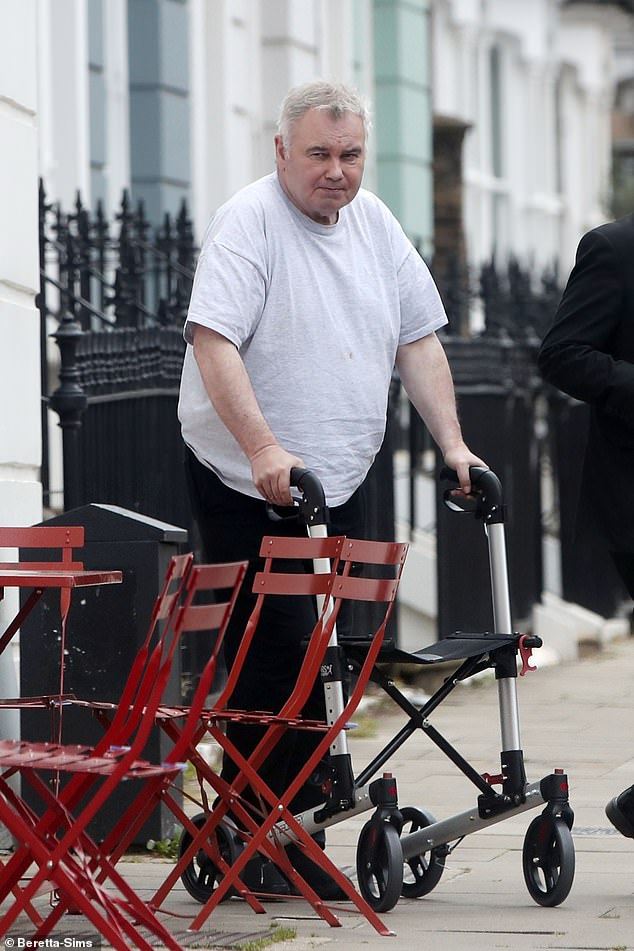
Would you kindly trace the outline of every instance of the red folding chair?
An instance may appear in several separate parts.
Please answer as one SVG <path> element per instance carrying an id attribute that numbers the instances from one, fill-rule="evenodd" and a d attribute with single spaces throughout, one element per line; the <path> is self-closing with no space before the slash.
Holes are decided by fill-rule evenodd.
<path id="1" fill-rule="evenodd" d="M 275 862 L 297 890 L 330 925 L 340 925 L 339 920 L 292 865 L 284 845 L 295 844 L 307 857 L 326 870 L 380 934 L 391 933 L 349 881 L 330 860 L 290 810 L 290 803 L 329 749 L 333 748 L 361 699 L 382 642 L 407 552 L 407 545 L 342 539 L 341 554 L 326 553 L 326 545 L 338 539 L 264 538 L 262 551 L 267 557 L 264 570 L 256 576 L 253 588 L 259 598 L 249 623 L 228 685 L 212 709 L 203 710 L 200 724 L 187 755 L 203 779 L 209 783 L 220 800 L 192 832 L 192 822 L 185 826 L 191 841 L 150 903 L 153 908 L 159 907 L 180 876 L 186 873 L 190 863 L 203 852 L 213 861 L 213 855 L 208 846 L 231 814 L 241 823 L 235 834 L 243 837 L 243 848 L 229 868 L 221 864 L 213 892 L 189 927 L 197 931 L 232 888 L 246 897 L 240 877 L 247 863 L 258 851 Z M 322 612 L 313 631 L 295 689 L 282 710 L 276 713 L 231 710 L 231 694 L 256 626 L 264 596 L 279 594 L 319 594 L 325 599 Z M 384 604 L 382 615 L 351 694 L 330 722 L 307 721 L 300 715 L 330 646 L 336 646 L 336 620 L 344 601 L 364 601 Z M 285 730 L 306 728 L 322 734 L 313 752 L 281 797 L 262 781 L 259 771 Z M 225 783 L 206 766 L 195 747 L 205 735 L 212 737 L 240 770 L 231 784 Z M 228 720 L 265 726 L 264 734 L 251 756 L 245 758 L 223 733 L 223 724 Z M 335 558 L 335 562 L 329 575 L 278 574 L 274 571 L 273 556 L 303 559 Z M 178 711 L 160 709 L 157 722 L 176 740 L 179 736 Z M 356 573 L 363 565 L 391 567 L 392 578 L 357 577 L 350 574 L 354 563 Z M 245 802 L 242 795 L 248 785 L 255 790 L 261 804 L 260 817 L 255 818 L 250 800 Z M 343 564 L 343 573 L 337 573 L 337 557 Z"/>
<path id="2" fill-rule="evenodd" d="M 190 632 L 206 636 L 210 646 L 210 657 L 201 674 L 182 734 L 164 759 L 165 766 L 182 764 L 186 760 L 192 736 L 211 688 L 225 631 L 247 568 L 247 561 L 223 564 L 194 566 L 187 577 L 182 600 L 175 613 L 166 654 L 166 662 L 171 662 L 184 634 Z M 176 797 L 167 794 L 173 790 L 173 773 L 167 771 L 148 778 L 142 788 L 100 845 L 100 851 L 90 866 L 91 874 L 98 883 L 106 878 L 110 869 L 123 855 L 139 830 L 160 803 L 170 806 L 178 822 L 187 825 L 189 821 L 180 804 L 181 789 Z M 115 709 L 111 703 L 88 703 L 108 731 L 111 727 L 109 721 Z M 59 902 L 53 914 L 56 921 L 70 903 Z M 215 859 L 221 862 L 220 852 L 214 852 Z M 101 855 L 107 856 L 107 861 L 100 865 Z"/>
<path id="3" fill-rule="evenodd" d="M 257 596 L 255 606 L 247 625 L 225 686 L 212 710 L 224 710 L 234 722 L 260 726 L 271 717 L 272 713 L 261 711 L 228 710 L 227 704 L 234 690 L 257 627 L 265 597 L 287 594 L 317 598 L 325 604 L 334 580 L 344 539 L 340 537 L 315 539 L 265 537 L 262 543 L 260 555 L 264 558 L 264 569 L 255 579 L 253 589 Z M 197 772 L 201 798 L 199 805 L 209 812 L 209 804 L 205 789 L 205 781 L 219 794 L 219 789 L 228 796 L 230 787 L 211 768 L 197 748 L 207 734 L 210 711 L 204 704 L 206 697 L 198 688 L 196 701 L 191 707 L 161 707 L 157 715 L 157 723 L 175 743 L 175 749 L 192 763 Z M 228 864 L 236 855 L 232 829 L 220 826 L 201 846 L 200 851 L 222 875 L 228 870 Z M 260 822 L 253 819 L 253 803 L 232 789 L 233 813 L 253 831 L 257 831 Z M 180 861 L 151 901 L 152 908 L 160 907 L 188 862 Z M 184 836 L 193 839 L 197 837 L 196 819 L 185 815 L 173 804 L 171 808 L 183 826 Z M 265 911 L 256 896 L 238 878 L 234 888 L 257 912 Z M 317 562 L 318 572 L 306 572 L 306 565 Z M 291 561 L 299 562 L 299 571 L 288 572 Z M 311 722 L 311 729 L 324 730 L 323 723 Z M 323 626 L 323 614 L 318 618 L 316 630 L 321 630 Z M 313 659 L 312 683 L 317 675 L 317 667 Z M 308 729 L 308 721 L 300 721 L 304 726 Z M 215 664 L 213 656 L 208 663 Z"/>
<path id="4" fill-rule="evenodd" d="M 153 946 L 138 928 L 141 924 L 162 941 L 166 947 L 176 949 L 180 946 L 108 860 L 107 856 L 88 834 L 87 828 L 123 779 L 139 779 L 148 782 L 160 777 L 174 780 L 184 765 L 176 762 L 156 766 L 141 758 L 170 674 L 173 655 L 170 634 L 182 590 L 192 564 L 192 554 L 171 558 L 163 590 L 156 601 L 147 636 L 137 655 L 111 723 L 100 743 L 93 747 L 19 741 L 0 742 L 0 819 L 21 844 L 0 871 L 0 902 L 13 895 L 12 903 L 0 920 L 0 935 L 5 934 L 23 910 L 30 914 L 33 898 L 46 882 L 58 892 L 61 909 L 71 906 L 83 913 L 115 948 L 126 949 L 133 945 L 148 950 Z M 7 781 L 17 773 L 39 794 L 39 808 L 27 804 Z M 60 915 L 56 908 L 42 923 L 35 922 L 39 939 L 48 935 Z M 56 778 L 65 773 L 71 777 L 63 789 L 45 779 L 52 774 Z M 32 864 L 36 871 L 24 885 L 22 880 Z M 163 625 L 155 647 L 150 645 L 158 626 Z M 103 880 L 98 881 L 92 869 L 100 868 Z"/>

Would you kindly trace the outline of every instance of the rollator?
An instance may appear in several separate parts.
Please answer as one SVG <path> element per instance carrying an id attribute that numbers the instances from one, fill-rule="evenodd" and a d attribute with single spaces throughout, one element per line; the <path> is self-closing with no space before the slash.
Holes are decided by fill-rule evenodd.
<path id="1" fill-rule="evenodd" d="M 472 466 L 470 476 L 474 498 L 473 516 L 482 521 L 488 545 L 493 614 L 493 631 L 484 633 L 456 632 L 423 649 L 410 653 L 386 644 L 370 677 L 407 714 L 407 723 L 355 779 L 355 787 L 361 789 L 417 730 L 421 730 L 480 791 L 475 806 L 457 815 L 438 821 L 426 810 L 407 806 L 401 810 L 400 843 L 405 870 L 399 894 L 412 899 L 427 895 L 440 881 L 447 857 L 466 836 L 529 809 L 544 806 L 543 812 L 530 823 L 523 842 L 522 860 L 524 879 L 530 895 L 541 906 L 556 906 L 566 899 L 572 886 L 575 869 L 575 854 L 571 831 L 574 815 L 569 803 L 568 777 L 560 767 L 538 781 L 527 783 L 521 742 L 517 688 L 517 657 L 521 660 L 520 677 L 535 669 L 531 662 L 532 651 L 543 645 L 540 636 L 513 633 L 505 542 L 505 512 L 501 482 L 491 470 Z M 500 769 L 494 773 L 479 773 L 430 722 L 431 715 L 459 684 L 486 669 L 492 669 L 497 683 L 501 740 Z M 450 662 L 462 662 L 421 708 L 411 702 L 389 676 L 389 664 L 431 665 Z M 346 656 L 354 668 L 361 662 L 366 646 L 362 640 L 345 644 Z M 448 507 L 464 514 L 465 509 L 452 500 L 450 488 L 443 494 Z M 439 478 L 458 484 L 457 473 L 444 467 Z M 360 877 L 360 890 L 365 894 L 366 882 Z"/>
<path id="2" fill-rule="evenodd" d="M 540 637 L 513 632 L 507 571 L 502 490 L 498 478 L 490 469 L 471 468 L 475 516 L 482 520 L 488 543 L 493 609 L 493 630 L 485 633 L 453 633 L 414 653 L 402 651 L 383 639 L 384 624 L 379 647 L 374 636 L 353 636 L 340 645 L 334 623 L 320 670 L 326 698 L 327 724 L 332 730 L 348 707 L 344 682 L 348 673 L 376 682 L 407 715 L 407 723 L 359 774 L 354 773 L 345 728 L 337 731 L 329 746 L 330 761 L 321 778 L 324 803 L 293 817 L 293 825 L 312 837 L 347 818 L 374 810 L 360 834 L 355 855 L 359 892 L 377 914 L 393 909 L 400 897 L 417 898 L 426 895 L 440 882 L 447 856 L 466 836 L 531 808 L 545 807 L 528 827 L 523 846 L 523 873 L 530 896 L 540 905 L 555 906 L 566 900 L 574 878 L 575 858 L 571 830 L 574 816 L 568 800 L 568 778 L 561 768 L 535 782 L 527 782 L 520 736 L 517 684 L 519 655 L 522 675 L 531 668 L 531 652 L 542 645 Z M 391 757 L 420 728 L 471 782 L 479 793 L 474 807 L 455 816 L 437 821 L 426 809 L 410 806 L 399 809 L 396 780 L 386 768 Z M 501 735 L 500 768 L 492 774 L 479 772 L 430 724 L 429 717 L 458 684 L 487 669 L 493 669 L 497 681 Z M 423 706 L 417 707 L 402 693 L 389 675 L 393 663 L 430 665 L 448 662 L 460 664 Z M 312 538 L 327 538 L 327 510 L 323 490 L 315 475 L 305 470 L 292 470 L 292 482 L 302 493 L 296 512 Z M 209 855 L 198 854 L 182 873 L 182 882 L 195 899 L 212 907 L 230 892 L 221 872 L 210 864 Z M 266 841 L 278 847 L 295 841 L 288 821 L 269 823 Z M 192 854 L 192 837 L 185 833 L 180 855 Z M 440 477 L 457 483 L 457 474 L 445 468 Z M 318 610 L 328 616 L 328 605 L 318 598 Z M 204 814 L 192 820 L 201 829 L 207 820 Z M 315 572 L 329 571 L 329 565 L 315 565 Z M 450 489 L 444 495 L 450 504 Z"/>

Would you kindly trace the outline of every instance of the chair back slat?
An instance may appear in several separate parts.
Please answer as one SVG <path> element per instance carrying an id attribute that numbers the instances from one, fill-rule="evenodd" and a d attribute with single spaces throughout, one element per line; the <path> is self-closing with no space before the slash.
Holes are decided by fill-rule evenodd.
<path id="1" fill-rule="evenodd" d="M 66 526 L 47 525 L 43 526 L 13 527 L 0 526 L 0 547 L 49 548 L 71 549 L 77 547 L 83 547 L 84 543 L 85 530 L 83 526 Z"/>
<path id="2" fill-rule="evenodd" d="M 46 525 L 47 526 L 10 527 L 0 526 L 0 549 L 13 548 L 28 550 L 52 550 L 59 551 L 59 556 L 55 559 L 46 561 L 36 560 L 4 563 L 4 567 L 20 567 L 30 570 L 43 570 L 58 567 L 67 570 L 83 570 L 83 562 L 75 560 L 73 549 L 82 548 L 84 544 L 85 530 L 83 526 L 68 526 Z"/>
<path id="3" fill-rule="evenodd" d="M 259 572 L 255 576 L 252 589 L 253 593 L 259 595 L 326 595 L 330 589 L 332 581 L 330 572 L 319 573 Z"/>
<path id="4" fill-rule="evenodd" d="M 230 593 L 227 599 L 229 601 L 239 577 L 243 575 L 243 561 L 237 562 L 228 562 L 196 565 L 192 581 L 199 590 L 208 589 L 214 591 L 225 589 Z"/>
<path id="5" fill-rule="evenodd" d="M 84 563 L 79 561 L 64 561 L 60 562 L 44 561 L 29 561 L 21 560 L 12 562 L 0 562 L 0 570 L 8 570 L 41 571 L 53 570 L 64 571 L 84 571 Z"/>
<path id="6" fill-rule="evenodd" d="M 187 610 L 185 623 L 181 630 L 188 632 L 214 631 L 223 627 L 227 613 L 228 606 L 228 602 L 220 602 L 222 603 L 209 604 L 191 605 Z"/>
<path id="7" fill-rule="evenodd" d="M 380 602 L 389 602 L 394 600 L 398 587 L 398 580 L 392 579 L 361 578 L 350 575 L 337 577 L 332 587 L 332 594 L 335 599 L 347 599 L 357 601 Z"/>
<path id="8" fill-rule="evenodd" d="M 409 546 L 405 543 L 391 542 L 346 538 L 342 549 L 341 560 L 345 562 L 355 561 L 375 565 L 404 565 Z"/>
<path id="9" fill-rule="evenodd" d="M 265 558 L 303 559 L 308 560 L 326 558 L 334 559 L 339 557 L 343 542 L 343 536 L 334 536 L 322 538 L 312 538 L 308 536 L 289 537 L 283 536 L 264 536 L 260 549 L 260 555 Z"/>

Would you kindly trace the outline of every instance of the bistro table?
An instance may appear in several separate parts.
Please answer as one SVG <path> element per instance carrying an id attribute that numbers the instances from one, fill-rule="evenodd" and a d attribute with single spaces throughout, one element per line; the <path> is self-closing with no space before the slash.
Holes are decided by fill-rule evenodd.
<path id="1" fill-rule="evenodd" d="M 64 691 L 66 624 L 71 602 L 72 589 L 99 585 L 121 583 L 124 577 L 120 570 L 94 570 L 79 568 L 53 566 L 46 568 L 44 564 L 33 567 L 30 563 L 23 566 L 18 562 L 14 564 L 4 563 L 0 564 L 0 602 L 4 596 L 4 589 L 10 587 L 30 589 L 30 593 L 12 620 L 0 636 L 0 654 L 4 651 L 20 627 L 39 601 L 47 589 L 58 589 L 60 593 L 60 603 L 61 619 L 59 700 L 60 704 L 59 729 L 61 739 L 61 707 Z M 20 700 L 16 700 L 15 705 L 20 706 Z M 3 701 L 0 697 L 0 708 Z"/>

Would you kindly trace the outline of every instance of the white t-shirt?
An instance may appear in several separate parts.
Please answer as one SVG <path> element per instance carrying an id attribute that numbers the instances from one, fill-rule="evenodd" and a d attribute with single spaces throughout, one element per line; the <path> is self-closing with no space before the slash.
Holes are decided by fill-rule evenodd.
<path id="1" fill-rule="evenodd" d="M 209 466 L 229 487 L 251 496 L 260 497 L 252 482 L 250 463 L 232 435 L 219 419 L 206 392 L 193 353 L 191 323 L 202 324 L 226 337 L 238 347 L 266 421 L 284 449 L 301 457 L 321 481 L 330 507 L 344 503 L 363 481 L 384 437 L 389 387 L 398 347 L 430 334 L 448 322 L 443 306 L 427 267 L 388 208 L 374 195 L 362 188 L 352 202 L 340 210 L 337 223 L 329 227 L 315 222 L 293 206 L 273 173 L 244 188 L 217 211 L 208 228 L 198 262 L 184 335 L 187 343 L 178 409 L 184 440 L 201 462 Z"/>

